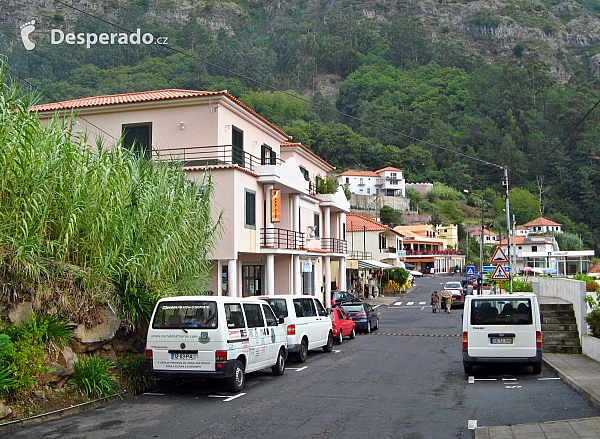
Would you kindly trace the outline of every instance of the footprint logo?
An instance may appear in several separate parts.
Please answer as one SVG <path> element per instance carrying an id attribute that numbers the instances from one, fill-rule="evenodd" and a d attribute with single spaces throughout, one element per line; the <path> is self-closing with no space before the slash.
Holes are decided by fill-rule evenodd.
<path id="1" fill-rule="evenodd" d="M 35 20 L 26 23 L 21 26 L 21 36 L 23 43 L 25 47 L 28 51 L 35 49 L 36 44 L 29 39 L 29 35 L 35 30 Z"/>

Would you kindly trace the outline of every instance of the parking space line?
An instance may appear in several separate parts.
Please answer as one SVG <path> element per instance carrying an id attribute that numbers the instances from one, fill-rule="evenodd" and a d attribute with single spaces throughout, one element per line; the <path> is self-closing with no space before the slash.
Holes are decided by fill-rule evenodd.
<path id="1" fill-rule="evenodd" d="M 517 379 L 515 378 L 502 378 L 502 381 L 517 381 Z"/>
<path id="2" fill-rule="evenodd" d="M 239 393 L 239 394 L 232 396 L 223 400 L 224 402 L 228 402 L 236 399 L 240 397 L 245 395 L 247 393 Z"/>
<path id="3" fill-rule="evenodd" d="M 478 381 L 496 381 L 496 379 L 494 378 L 476 378 L 473 380 Z"/>
<path id="4" fill-rule="evenodd" d="M 538 378 L 538 380 L 559 380 L 562 378 L 556 377 L 547 377 L 543 378 Z"/>
<path id="5" fill-rule="evenodd" d="M 302 366 L 304 367 L 296 368 L 290 367 L 286 367 L 286 369 L 291 370 L 295 370 L 293 371 L 299 372 L 304 370 L 307 369 L 308 366 Z"/>

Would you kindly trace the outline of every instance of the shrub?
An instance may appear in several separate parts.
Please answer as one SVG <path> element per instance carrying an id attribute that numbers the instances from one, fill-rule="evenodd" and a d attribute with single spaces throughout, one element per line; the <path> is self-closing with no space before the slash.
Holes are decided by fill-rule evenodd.
<path id="1" fill-rule="evenodd" d="M 86 359 L 74 364 L 74 370 L 75 374 L 74 378 L 71 382 L 83 392 L 87 396 L 100 398 L 116 394 L 117 390 L 117 383 L 113 375 L 108 372 L 114 367 L 112 362 L 109 359 L 91 356 Z"/>
<path id="2" fill-rule="evenodd" d="M 61 344 L 73 338 L 73 325 L 55 315 L 44 315 L 46 316 L 31 315 L 29 320 L 23 323 L 21 327 L 17 329 L 17 333 L 27 332 L 31 333 L 42 342 L 57 342 Z"/>
<path id="3" fill-rule="evenodd" d="M 126 380 L 128 389 L 134 394 L 142 393 L 152 387 L 153 381 L 145 372 L 144 368 L 146 359 L 144 355 L 139 354 L 126 358 L 117 360 L 117 366 Z"/>
<path id="4" fill-rule="evenodd" d="M 40 339 L 38 334 L 28 331 L 21 331 L 18 340 L 14 341 L 8 349 L 8 354 L 12 361 L 12 369 L 14 381 L 14 393 L 18 396 L 22 396 L 32 391 L 38 384 L 42 376 L 46 374 L 48 370 L 45 358 L 45 349 Z"/>
<path id="5" fill-rule="evenodd" d="M 319 176 L 315 176 L 315 186 L 317 194 L 334 194 L 338 191 L 339 183 L 335 178 L 323 178 Z"/>
<path id="6" fill-rule="evenodd" d="M 531 284 L 525 281 L 524 281 L 517 279 L 513 279 L 513 291 L 522 292 L 533 292 L 533 289 Z"/>
<path id="7" fill-rule="evenodd" d="M 585 320 L 590 327 L 590 328 L 592 332 L 593 336 L 600 338 L 600 310 L 596 309 L 590 313 L 585 317 Z"/>

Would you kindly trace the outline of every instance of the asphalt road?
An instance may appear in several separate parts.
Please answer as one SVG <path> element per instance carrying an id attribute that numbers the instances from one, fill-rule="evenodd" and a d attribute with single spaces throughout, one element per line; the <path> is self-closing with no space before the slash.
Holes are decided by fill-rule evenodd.
<path id="1" fill-rule="evenodd" d="M 472 378 L 463 374 L 461 352 L 461 309 L 455 309 L 450 313 L 432 314 L 428 297 L 433 289 L 441 290 L 443 283 L 453 277 L 419 279 L 415 290 L 388 307 L 380 307 L 380 329 L 371 335 L 364 335 L 335 346 L 334 352 L 311 351 L 305 364 L 290 363 L 283 377 L 273 377 L 269 371 L 248 374 L 244 393 L 235 395 L 224 391 L 217 382 L 188 382 L 165 393 L 146 394 L 118 401 L 101 408 L 32 426 L 0 432 L 0 436 L 19 438 L 254 438 L 329 438 L 333 437 L 422 438 L 471 438 L 473 433 L 467 428 L 469 420 L 476 420 L 480 426 L 501 425 L 600 416 L 599 411 L 545 368 L 541 376 L 531 374 L 528 368 L 506 369 L 479 369 Z"/>

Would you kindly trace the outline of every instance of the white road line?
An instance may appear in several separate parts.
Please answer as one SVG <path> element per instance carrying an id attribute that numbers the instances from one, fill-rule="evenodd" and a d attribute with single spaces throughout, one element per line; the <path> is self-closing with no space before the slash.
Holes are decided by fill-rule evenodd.
<path id="1" fill-rule="evenodd" d="M 538 380 L 559 380 L 562 378 L 556 377 L 549 377 L 545 378 L 538 378 Z"/>
<path id="2" fill-rule="evenodd" d="M 376 309 L 382 305 L 380 304 L 379 304 L 375 306 L 374 305 L 373 309 Z"/>
<path id="3" fill-rule="evenodd" d="M 238 398 L 245 395 L 247 393 L 241 393 L 230 397 L 223 400 L 224 402 L 228 402 Z"/>
<path id="4" fill-rule="evenodd" d="M 402 305 L 403 302 L 401 301 L 397 302 L 394 303 L 395 306 L 399 306 Z"/>
<path id="5" fill-rule="evenodd" d="M 515 378 L 502 378 L 502 381 L 517 381 L 517 379 Z"/>
<path id="6" fill-rule="evenodd" d="M 334 353 L 338 353 L 342 351 L 340 350 L 333 350 Z"/>
<path id="7" fill-rule="evenodd" d="M 297 368 L 289 368 L 287 369 L 294 370 L 297 372 L 303 371 L 303 370 L 307 369 L 308 366 L 303 366 L 305 367 Z"/>
<path id="8" fill-rule="evenodd" d="M 160 396 L 164 396 L 164 393 L 157 393 L 151 392 L 147 392 L 143 394 L 145 395 Z"/>
<path id="9" fill-rule="evenodd" d="M 421 310 L 425 309 L 424 305 L 421 309 Z"/>
<path id="10" fill-rule="evenodd" d="M 414 304 L 414 302 L 407 302 L 408 307 L 409 306 Z"/>
<path id="11" fill-rule="evenodd" d="M 209 398 L 229 398 L 229 396 L 225 395 L 208 395 Z"/>
<path id="12" fill-rule="evenodd" d="M 473 384 L 475 381 L 474 377 L 473 376 L 469 376 L 468 378 L 468 382 L 469 384 Z"/>
<path id="13" fill-rule="evenodd" d="M 425 302 L 419 302 L 419 305 L 424 305 L 427 303 Z"/>
<path id="14" fill-rule="evenodd" d="M 483 379 L 485 378 L 480 378 L 478 379 L 476 378 L 473 380 L 478 381 L 496 381 L 496 379 L 495 378 L 491 378 Z"/>
<path id="15" fill-rule="evenodd" d="M 477 428 L 477 420 L 468 420 L 468 428 L 469 430 L 473 430 Z"/>
<path id="16" fill-rule="evenodd" d="M 507 389 L 511 389 L 522 388 L 522 386 L 518 385 L 508 385 L 504 387 Z"/>

